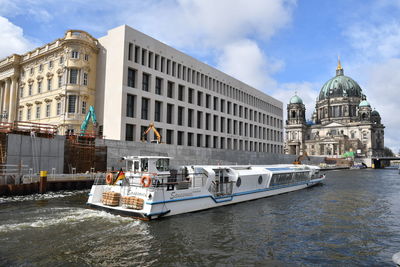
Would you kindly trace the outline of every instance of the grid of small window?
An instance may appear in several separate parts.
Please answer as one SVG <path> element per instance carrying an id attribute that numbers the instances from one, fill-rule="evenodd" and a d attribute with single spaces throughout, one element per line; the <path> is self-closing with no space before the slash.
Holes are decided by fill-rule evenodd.
<path id="1" fill-rule="evenodd" d="M 135 62 L 140 60 L 142 65 L 172 76 L 185 81 L 213 91 L 224 96 L 219 97 L 204 93 L 189 87 L 185 92 L 185 86 L 179 83 L 175 89 L 175 83 L 170 81 L 166 81 L 166 96 L 170 98 L 176 98 L 180 101 L 184 101 L 218 111 L 259 123 L 281 128 L 282 120 L 265 114 L 254 109 L 250 109 L 239 104 L 228 100 L 230 98 L 240 101 L 253 107 L 261 109 L 279 116 L 282 109 L 264 101 L 257 96 L 252 95 L 195 70 L 151 51 L 135 46 L 134 52 Z M 178 107 L 176 124 L 180 125 L 184 123 L 183 117 L 187 116 L 187 123 L 189 127 L 196 126 L 200 128 L 205 127 L 206 130 L 222 131 L 231 134 L 242 136 L 244 130 L 244 136 L 252 137 L 260 139 L 280 140 L 282 133 L 277 130 L 271 130 L 270 137 L 264 127 L 249 123 L 245 124 L 229 117 L 218 117 L 214 120 L 211 114 L 206 113 L 204 122 L 202 113 L 189 108 L 186 114 L 183 107 Z M 246 147 L 255 151 L 261 151 L 265 145 L 260 142 L 250 141 L 241 145 L 238 139 L 231 138 L 227 138 L 218 143 L 221 147 L 225 144 L 227 148 L 233 148 Z M 162 95 L 163 85 L 164 84 L 162 78 L 156 77 L 154 86 L 150 87 L 151 75 L 143 72 L 142 87 L 143 91 L 150 91 L 150 88 L 154 88 L 156 94 Z M 167 121 L 172 121 L 173 112 L 169 111 L 174 108 L 172 104 L 167 104 L 166 109 L 166 117 Z M 133 46 L 129 44 L 128 53 L 130 51 L 129 60 L 132 60 Z M 210 148 L 212 141 L 212 137 L 210 137 Z M 144 114 L 142 106 L 142 116 Z M 162 115 L 156 115 L 161 118 Z"/>

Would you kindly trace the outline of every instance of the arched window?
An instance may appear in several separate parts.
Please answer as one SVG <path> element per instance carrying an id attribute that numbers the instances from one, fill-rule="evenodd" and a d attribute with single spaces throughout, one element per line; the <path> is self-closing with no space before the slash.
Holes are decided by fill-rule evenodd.
<path id="1" fill-rule="evenodd" d="M 362 113 L 362 118 L 364 121 L 367 117 L 367 114 L 366 113 Z"/>

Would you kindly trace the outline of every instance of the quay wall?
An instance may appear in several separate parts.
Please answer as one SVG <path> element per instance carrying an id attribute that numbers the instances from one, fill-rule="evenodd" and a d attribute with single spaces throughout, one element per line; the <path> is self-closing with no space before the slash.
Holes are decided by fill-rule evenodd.
<path id="1" fill-rule="evenodd" d="M 120 160 L 122 157 L 132 155 L 159 155 L 172 157 L 171 164 L 174 167 L 182 165 L 203 165 L 207 164 L 220 165 L 228 164 L 226 165 L 267 164 L 290 163 L 296 159 L 296 155 L 275 154 L 260 152 L 253 152 L 222 149 L 180 146 L 164 144 L 156 144 L 140 142 L 124 141 L 101 139 L 96 139 L 96 146 L 100 147 L 105 146 L 107 155 L 106 164 L 108 169 L 118 169 L 125 166 L 125 162 Z M 33 137 L 25 135 L 12 134 L 8 134 L 7 151 L 7 165 L 14 165 L 14 167 L 20 164 L 26 166 L 21 173 L 26 174 L 30 168 L 34 174 L 42 170 L 48 171 L 50 175 L 54 167 L 56 173 L 63 173 L 66 158 L 65 155 L 65 136 L 56 136 L 52 138 Z M 306 164 L 312 164 L 317 165 L 325 160 L 323 157 L 317 157 L 311 156 L 310 161 L 305 158 L 301 161 Z"/>
<path id="2" fill-rule="evenodd" d="M 229 165 L 236 164 L 240 165 L 251 164 L 268 164 L 291 163 L 296 159 L 296 155 L 277 154 L 273 154 L 262 152 L 254 152 L 231 150 L 225 150 L 209 148 L 193 147 L 179 146 L 163 144 L 156 144 L 140 142 L 108 140 L 106 139 L 102 140 L 96 140 L 96 145 L 107 147 L 107 169 L 117 169 L 125 167 L 125 163 L 120 158 L 127 156 L 153 155 L 166 156 L 172 157 L 171 166 L 175 167 L 183 165 L 203 165 L 207 164 L 212 165 Z M 308 164 L 313 164 L 317 165 L 324 161 L 324 157 L 310 157 L 310 161 L 303 159 L 303 163 Z"/>
<path id="3" fill-rule="evenodd" d="M 65 136 L 56 136 L 52 138 L 31 137 L 31 136 L 15 134 L 8 134 L 7 155 L 7 165 L 26 165 L 28 169 L 32 168 L 33 173 L 37 173 L 41 170 L 45 170 L 50 173 L 53 168 L 55 168 L 55 173 L 62 173 L 64 164 L 64 148 Z M 26 168 L 23 172 L 27 172 Z"/>

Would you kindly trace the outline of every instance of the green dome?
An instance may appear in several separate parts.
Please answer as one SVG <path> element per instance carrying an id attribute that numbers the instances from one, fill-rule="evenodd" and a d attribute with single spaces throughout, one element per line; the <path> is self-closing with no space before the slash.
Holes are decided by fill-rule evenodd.
<path id="1" fill-rule="evenodd" d="M 359 107 L 370 107 L 370 105 L 368 101 L 366 100 L 364 100 L 360 102 Z"/>
<path id="2" fill-rule="evenodd" d="M 374 109 L 371 113 L 372 116 L 380 116 L 379 112 L 375 110 Z"/>
<path id="3" fill-rule="evenodd" d="M 301 98 L 296 95 L 292 97 L 291 96 L 290 103 L 291 104 L 303 104 L 303 102 Z"/>
<path id="4" fill-rule="evenodd" d="M 335 97 L 362 97 L 362 90 L 358 84 L 351 78 L 342 74 L 342 72 L 325 83 L 321 89 L 319 96 L 319 100 Z"/>

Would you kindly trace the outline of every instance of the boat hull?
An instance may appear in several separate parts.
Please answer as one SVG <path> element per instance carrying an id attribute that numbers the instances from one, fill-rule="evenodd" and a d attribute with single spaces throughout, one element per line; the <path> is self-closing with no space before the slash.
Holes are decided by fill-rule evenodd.
<path id="1" fill-rule="evenodd" d="M 217 197 L 215 197 L 207 191 L 200 191 L 194 192 L 190 189 L 181 191 L 179 196 L 171 194 L 160 200 L 146 198 L 143 210 L 133 210 L 119 206 L 115 207 L 108 206 L 98 202 L 94 202 L 90 197 L 87 204 L 94 208 L 104 210 L 112 213 L 135 218 L 147 220 L 203 210 L 258 199 L 272 196 L 291 192 L 317 185 L 323 182 L 325 176 L 317 179 L 311 180 L 304 182 L 285 186 L 281 186 L 238 192 L 228 195 Z M 147 196 L 149 193 L 147 192 L 142 194 Z"/>

